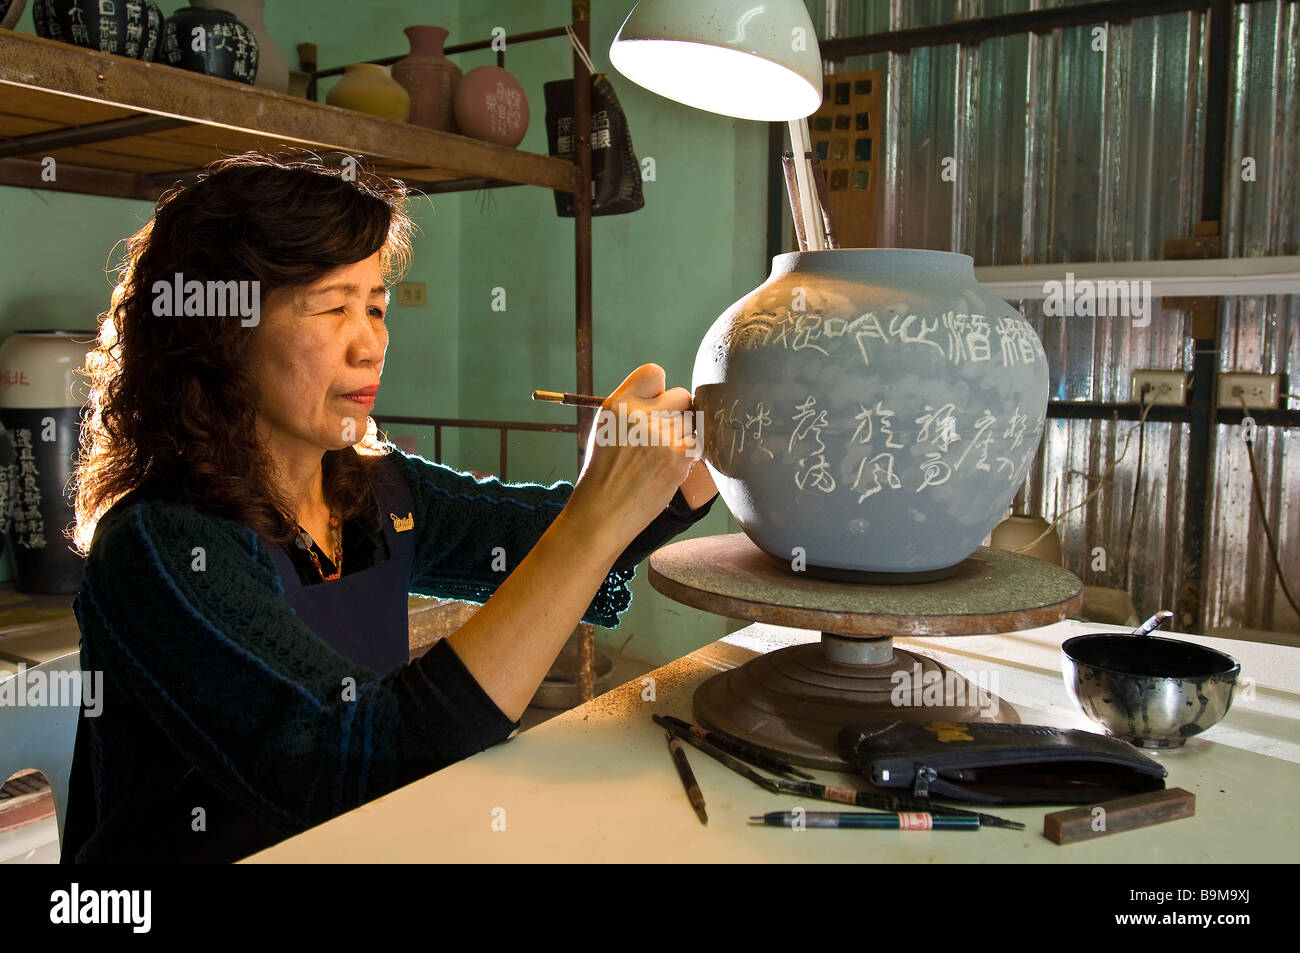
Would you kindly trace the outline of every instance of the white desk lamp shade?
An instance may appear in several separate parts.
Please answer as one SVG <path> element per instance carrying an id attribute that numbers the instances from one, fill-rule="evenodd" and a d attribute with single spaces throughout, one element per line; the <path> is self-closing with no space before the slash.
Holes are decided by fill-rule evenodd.
<path id="1" fill-rule="evenodd" d="M 761 121 L 787 121 L 806 117 L 816 111 L 822 100 L 822 65 L 817 37 L 803 0 L 640 0 L 625 20 L 610 48 L 610 61 L 621 74 L 649 90 L 695 108 L 739 118 Z"/>

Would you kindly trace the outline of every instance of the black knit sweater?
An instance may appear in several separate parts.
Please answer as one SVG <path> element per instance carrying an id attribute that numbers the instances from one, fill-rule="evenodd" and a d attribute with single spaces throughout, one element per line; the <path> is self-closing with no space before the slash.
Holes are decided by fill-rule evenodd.
<path id="1" fill-rule="evenodd" d="M 74 607 L 81 630 L 81 668 L 105 673 L 103 713 L 79 721 L 62 850 L 62 861 L 232 861 L 251 854 L 503 740 L 518 727 L 497 708 L 445 641 L 389 673 L 358 668 L 315 635 L 284 601 L 278 573 L 264 543 L 252 530 L 164 494 L 136 494 L 115 505 L 99 522 Z M 503 547 L 511 570 L 523 559 L 565 504 L 573 485 L 501 484 L 395 451 L 387 459 L 408 481 L 414 502 L 415 546 L 409 592 L 483 603 L 506 576 L 491 567 L 495 548 Z M 583 618 L 610 627 L 631 602 L 628 584 L 639 560 L 704 516 L 712 503 L 692 512 L 679 492 L 670 506 L 623 552 Z M 194 546 L 206 551 L 206 571 L 190 571 Z M 344 698 L 344 678 L 355 680 L 355 697 Z"/>

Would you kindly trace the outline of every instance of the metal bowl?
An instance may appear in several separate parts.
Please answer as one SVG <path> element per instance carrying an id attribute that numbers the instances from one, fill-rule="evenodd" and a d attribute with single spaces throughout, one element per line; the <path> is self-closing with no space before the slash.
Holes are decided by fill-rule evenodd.
<path id="1" fill-rule="evenodd" d="M 1189 738 L 1216 724 L 1229 711 L 1240 665 L 1233 657 L 1210 648 L 1169 638 L 1113 633 L 1097 633 L 1073 637 L 1062 643 L 1064 680 L 1068 693 L 1085 714 L 1112 735 L 1144 748 L 1178 748 Z"/>

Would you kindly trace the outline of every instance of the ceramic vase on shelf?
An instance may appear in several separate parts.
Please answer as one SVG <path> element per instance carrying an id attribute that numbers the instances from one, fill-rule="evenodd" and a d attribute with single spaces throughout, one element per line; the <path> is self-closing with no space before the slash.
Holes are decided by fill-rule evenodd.
<path id="1" fill-rule="evenodd" d="M 37 35 L 44 38 L 145 61 L 160 59 L 163 16 L 155 0 L 118 0 L 106 8 L 97 0 L 35 0 L 33 7 L 33 21 Z M 21 12 L 22 2 L 16 4 Z"/>
<path id="2" fill-rule="evenodd" d="M 330 90 L 326 98 L 328 104 L 403 122 L 410 116 L 411 100 L 406 90 L 392 78 L 388 67 L 369 63 L 360 63 L 347 66 L 343 76 Z"/>
<path id="3" fill-rule="evenodd" d="M 83 558 L 71 550 L 62 532 L 75 518 L 73 507 L 64 494 L 79 447 L 81 409 L 88 382 L 79 371 L 95 341 L 96 331 L 19 331 L 6 338 L 0 348 L 0 498 L 0 518 L 17 589 L 26 593 L 65 594 L 78 591 L 83 571 Z"/>
<path id="4" fill-rule="evenodd" d="M 706 333 L 694 366 L 695 409 L 703 414 L 705 458 L 727 506 L 756 545 L 788 568 L 817 575 L 883 582 L 926 581 L 952 575 L 1002 517 L 1025 478 L 1041 441 L 1048 397 L 1048 363 L 1039 337 L 1021 314 L 976 282 L 970 256 L 913 249 L 839 249 L 778 255 L 768 280 L 725 312 Z"/>
<path id="5" fill-rule="evenodd" d="M 1060 536 L 1044 518 L 1037 516 L 1013 514 L 998 524 L 992 532 L 991 543 L 993 547 L 1019 553 L 1046 561 L 1059 566 L 1064 565 Z"/>
<path id="6" fill-rule="evenodd" d="M 454 112 L 456 124 L 462 135 L 511 147 L 517 146 L 523 139 L 527 130 L 530 116 L 527 98 L 520 83 L 504 69 L 496 66 L 484 65 L 472 69 L 461 79 L 454 98 Z"/>
<path id="7" fill-rule="evenodd" d="M 171 66 L 252 85 L 259 68 L 259 54 L 257 42 L 251 30 L 231 13 L 221 10 L 188 6 L 178 10 L 164 23 L 164 55 Z"/>
<path id="8" fill-rule="evenodd" d="M 392 66 L 392 78 L 405 88 L 411 98 L 410 123 L 444 131 L 455 131 L 453 111 L 454 96 L 462 76 L 462 70 L 444 55 L 442 47 L 449 31 L 437 26 L 408 26 L 404 31 L 410 42 L 412 53 Z"/>
<path id="9" fill-rule="evenodd" d="M 202 9 L 227 11 L 232 14 L 251 31 L 256 40 L 258 61 L 254 83 L 257 87 L 287 94 L 289 87 L 289 65 L 286 56 L 268 32 L 264 20 L 264 0 L 192 0 L 192 6 Z"/>
<path id="10" fill-rule="evenodd" d="M 25 8 L 27 0 L 0 0 L 0 28 L 13 30 Z"/>

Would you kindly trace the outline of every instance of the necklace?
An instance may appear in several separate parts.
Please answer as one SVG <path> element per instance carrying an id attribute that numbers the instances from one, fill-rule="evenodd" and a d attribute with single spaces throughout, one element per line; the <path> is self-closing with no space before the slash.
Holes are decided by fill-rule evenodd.
<path id="1" fill-rule="evenodd" d="M 286 518 L 298 526 L 299 533 L 295 540 L 296 545 L 307 553 L 320 576 L 323 581 L 337 580 L 341 577 L 343 560 L 340 528 L 341 522 L 336 510 L 331 510 L 329 518 L 330 532 L 333 544 L 333 558 L 335 569 L 333 573 L 326 575 L 314 549 L 312 537 L 303 527 L 286 514 Z"/>

